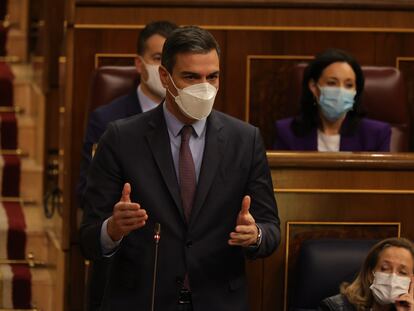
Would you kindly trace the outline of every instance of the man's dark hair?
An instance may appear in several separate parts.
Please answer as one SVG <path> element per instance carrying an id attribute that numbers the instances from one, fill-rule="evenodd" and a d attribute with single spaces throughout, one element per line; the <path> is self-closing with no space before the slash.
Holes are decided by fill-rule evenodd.
<path id="1" fill-rule="evenodd" d="M 220 55 L 220 49 L 218 44 L 214 37 L 208 31 L 195 26 L 186 26 L 178 28 L 172 32 L 165 42 L 163 48 L 161 63 L 171 74 L 176 60 L 176 55 L 180 53 L 189 53 L 206 54 L 215 49 L 219 57 Z"/>
<path id="2" fill-rule="evenodd" d="M 168 21 L 157 21 L 147 24 L 145 27 L 139 34 L 137 42 L 137 54 L 142 56 L 146 48 L 146 43 L 148 39 L 152 36 L 157 34 L 163 37 L 167 38 L 177 27 L 177 25 Z"/>

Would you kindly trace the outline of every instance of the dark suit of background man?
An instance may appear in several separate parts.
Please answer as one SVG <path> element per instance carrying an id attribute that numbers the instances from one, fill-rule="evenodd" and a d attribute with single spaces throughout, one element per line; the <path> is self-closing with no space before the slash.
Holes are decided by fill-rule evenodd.
<path id="1" fill-rule="evenodd" d="M 166 21 L 157 21 L 149 24 L 139 33 L 137 44 L 137 56 L 135 60 L 136 69 L 141 78 L 141 83 L 130 93 L 116 99 L 107 105 L 97 108 L 90 116 L 83 145 L 80 178 L 78 185 L 78 193 L 81 202 L 86 186 L 87 174 L 92 158 L 92 146 L 97 143 L 106 129 L 109 122 L 119 119 L 125 118 L 154 108 L 165 98 L 165 88 L 163 87 L 159 77 L 158 68 L 161 63 L 161 59 L 162 47 L 166 38 L 178 26 Z M 106 272 L 110 259 L 103 259 L 98 261 L 93 262 L 90 268 L 89 281 L 86 306 L 89 311 L 99 310 L 106 281 Z"/>
<path id="2" fill-rule="evenodd" d="M 197 27 L 191 26 L 176 29 L 166 40 L 162 54 L 162 65 L 159 70 L 161 80 L 167 91 L 165 102 L 151 111 L 111 123 L 100 142 L 88 175 L 88 182 L 84 200 L 84 216 L 80 230 L 82 250 L 87 258 L 96 259 L 111 255 L 113 262 L 102 305 L 102 310 L 150 310 L 154 259 L 154 223 L 160 223 L 162 228 L 159 250 L 155 305 L 155 310 L 164 311 L 186 310 L 205 311 L 248 310 L 245 258 L 256 258 L 268 256 L 276 249 L 280 241 L 280 226 L 270 173 L 261 136 L 257 128 L 219 112 L 211 110 L 219 84 L 219 47 L 210 33 Z"/>

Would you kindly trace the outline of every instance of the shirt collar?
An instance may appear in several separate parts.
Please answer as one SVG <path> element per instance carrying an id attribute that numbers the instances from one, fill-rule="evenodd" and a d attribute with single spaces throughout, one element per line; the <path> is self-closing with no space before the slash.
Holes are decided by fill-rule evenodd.
<path id="1" fill-rule="evenodd" d="M 164 101 L 163 105 L 163 109 L 166 122 L 168 130 L 176 137 L 179 135 L 182 128 L 185 124 L 183 123 L 179 120 L 170 112 L 166 106 L 166 102 Z M 206 117 L 205 119 L 199 120 L 191 124 L 198 138 L 202 135 L 205 130 L 206 126 Z"/>
<path id="2" fill-rule="evenodd" d="M 145 112 L 155 108 L 158 104 L 158 102 L 154 102 L 153 100 L 143 93 L 141 86 L 141 84 L 140 83 L 137 89 L 137 95 L 141 106 L 142 112 Z"/>

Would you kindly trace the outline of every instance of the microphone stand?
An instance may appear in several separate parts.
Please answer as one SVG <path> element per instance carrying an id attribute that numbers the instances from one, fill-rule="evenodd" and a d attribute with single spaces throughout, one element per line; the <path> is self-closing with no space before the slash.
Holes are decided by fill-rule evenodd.
<path id="1" fill-rule="evenodd" d="M 160 239 L 161 226 L 160 223 L 155 223 L 154 234 L 155 252 L 154 265 L 153 276 L 152 291 L 151 310 L 152 311 L 154 311 L 155 304 L 155 300 L 156 280 L 157 272 L 158 252 L 158 247 Z"/>

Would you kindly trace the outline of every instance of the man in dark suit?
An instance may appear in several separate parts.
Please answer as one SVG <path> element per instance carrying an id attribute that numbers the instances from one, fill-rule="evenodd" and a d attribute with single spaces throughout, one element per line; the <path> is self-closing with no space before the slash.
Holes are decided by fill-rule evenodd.
<path id="1" fill-rule="evenodd" d="M 161 63 L 161 59 L 162 47 L 167 37 L 177 26 L 171 22 L 165 21 L 157 21 L 148 24 L 139 34 L 137 42 L 137 56 L 135 59 L 135 66 L 141 82 L 137 87 L 129 93 L 116 99 L 108 104 L 98 108 L 91 113 L 87 127 L 82 152 L 82 157 L 80 173 L 80 179 L 78 185 L 78 194 L 81 199 L 86 187 L 86 182 L 87 172 L 91 162 L 93 145 L 96 145 L 110 122 L 144 112 L 154 108 L 165 98 L 165 89 L 162 85 L 158 73 L 158 68 Z"/>
<path id="2" fill-rule="evenodd" d="M 82 251 L 88 259 L 114 258 L 101 310 L 151 310 L 154 261 L 154 228 L 158 222 L 162 227 L 155 288 L 155 310 L 194 310 L 201 311 L 248 310 L 245 258 L 256 258 L 268 256 L 276 249 L 280 241 L 280 226 L 270 173 L 262 140 L 258 128 L 211 109 L 219 86 L 219 46 L 210 33 L 195 26 L 177 28 L 165 42 L 162 55 L 162 65 L 159 70 L 162 83 L 167 90 L 165 102 L 149 112 L 111 123 L 100 142 L 89 173 L 84 202 L 84 216 L 80 230 Z"/>
<path id="3" fill-rule="evenodd" d="M 158 69 L 161 62 L 162 47 L 167 37 L 177 26 L 171 22 L 165 21 L 157 21 L 148 24 L 139 34 L 137 42 L 137 56 L 135 60 L 136 69 L 141 79 L 141 83 L 130 93 L 118 98 L 106 105 L 98 108 L 91 113 L 87 128 L 82 151 L 82 157 L 80 173 L 80 177 L 77 190 L 80 202 L 81 201 L 86 187 L 87 178 L 87 174 L 92 158 L 93 146 L 96 145 L 110 122 L 144 112 L 154 108 L 165 98 L 165 88 L 163 87 L 159 78 Z M 110 258 L 105 258 L 91 263 L 88 280 L 86 306 L 88 311 L 99 310 L 106 282 L 107 267 L 110 263 Z"/>

